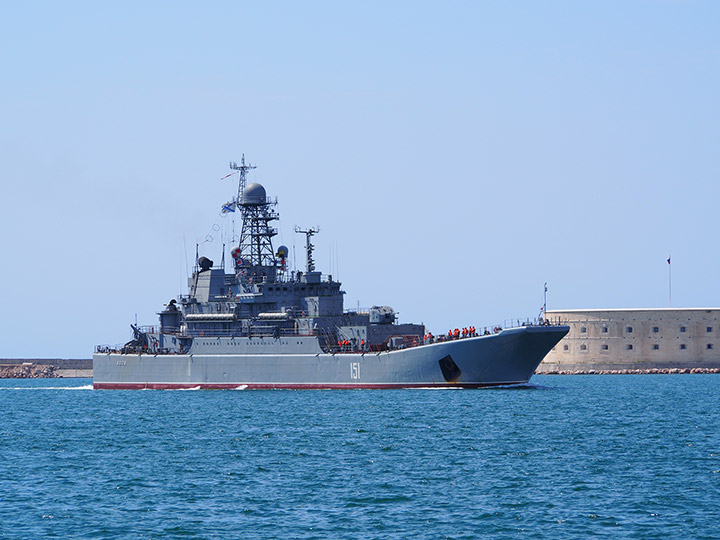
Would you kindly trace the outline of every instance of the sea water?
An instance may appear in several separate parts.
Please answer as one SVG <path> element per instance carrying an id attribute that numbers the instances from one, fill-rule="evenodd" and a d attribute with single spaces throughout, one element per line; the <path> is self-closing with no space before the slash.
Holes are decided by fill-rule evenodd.
<path id="1" fill-rule="evenodd" d="M 617 375 L 613 376 L 536 376 L 529 387 L 479 390 L 191 391 L 94 391 L 90 379 L 0 380 L 0 538 L 138 538 L 381 539 L 566 538 L 720 538 L 720 375 Z"/>

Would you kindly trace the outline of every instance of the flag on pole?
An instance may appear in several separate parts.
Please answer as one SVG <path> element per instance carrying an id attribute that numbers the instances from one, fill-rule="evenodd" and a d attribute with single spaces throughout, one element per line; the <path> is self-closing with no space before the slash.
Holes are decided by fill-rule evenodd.
<path id="1" fill-rule="evenodd" d="M 231 176 L 235 174 L 235 170 L 234 172 L 232 172 L 222 177 L 221 180 L 222 180 Z"/>
<path id="2" fill-rule="evenodd" d="M 671 264 L 671 257 L 669 256 L 667 260 L 667 263 L 670 264 Z"/>
<path id="3" fill-rule="evenodd" d="M 235 212 L 236 207 L 237 205 L 235 201 L 231 201 L 233 202 L 229 202 L 222 206 L 222 213 Z"/>

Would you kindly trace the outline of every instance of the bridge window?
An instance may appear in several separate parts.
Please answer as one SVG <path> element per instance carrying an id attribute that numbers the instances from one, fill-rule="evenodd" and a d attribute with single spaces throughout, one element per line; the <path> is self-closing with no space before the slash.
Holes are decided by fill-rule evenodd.
<path id="1" fill-rule="evenodd" d="M 686 344 L 680 344 L 680 350 L 685 350 L 686 348 Z"/>
<path id="2" fill-rule="evenodd" d="M 708 343 L 706 346 L 707 351 L 708 350 L 712 350 L 713 348 L 713 344 Z"/>
<path id="3" fill-rule="evenodd" d="M 653 327 L 652 331 L 654 332 L 652 333 L 658 333 L 659 331 L 659 327 Z"/>
<path id="4" fill-rule="evenodd" d="M 632 344 L 628 344 L 626 347 L 627 350 L 631 350 L 633 349 L 633 345 Z"/>
<path id="5" fill-rule="evenodd" d="M 713 331 L 713 327 L 707 327 L 706 330 L 707 333 L 711 333 Z"/>
<path id="6" fill-rule="evenodd" d="M 633 331 L 633 327 L 629 326 L 627 327 L 626 328 L 626 333 L 632 333 Z"/>
<path id="7" fill-rule="evenodd" d="M 654 344 L 653 346 L 653 350 L 659 350 L 659 346 L 658 344 Z"/>
<path id="8" fill-rule="evenodd" d="M 686 328 L 687 327 L 684 326 L 680 327 L 680 331 L 681 333 L 685 333 L 686 332 Z"/>

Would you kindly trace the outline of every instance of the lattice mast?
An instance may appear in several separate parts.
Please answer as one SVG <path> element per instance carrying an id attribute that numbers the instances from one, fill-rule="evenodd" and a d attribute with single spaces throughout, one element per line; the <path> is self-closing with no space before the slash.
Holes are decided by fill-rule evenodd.
<path id="1" fill-rule="evenodd" d="M 237 171 L 239 178 L 239 182 L 237 196 L 234 201 L 235 205 L 239 207 L 242 195 L 246 185 L 247 179 L 247 173 L 252 170 L 258 168 L 248 163 L 247 165 L 245 162 L 245 157 L 243 153 L 241 161 L 241 165 L 239 165 L 235 162 L 229 162 L 230 169 Z"/>
<path id="2" fill-rule="evenodd" d="M 222 208 L 231 211 L 237 210 L 241 213 L 242 227 L 239 244 L 231 253 L 235 262 L 236 270 L 248 279 L 252 277 L 261 277 L 265 280 L 274 281 L 277 264 L 272 243 L 272 237 L 277 235 L 277 229 L 269 224 L 279 217 L 274 208 L 278 201 L 268 200 L 264 187 L 258 183 L 247 184 L 247 173 L 257 167 L 246 163 L 244 154 L 240 166 L 231 161 L 230 168 L 239 174 L 238 193 L 235 199 Z"/>
<path id="3" fill-rule="evenodd" d="M 270 222 L 278 219 L 278 215 L 273 208 L 277 203 L 273 201 L 259 204 L 245 202 L 241 204 L 243 221 L 242 229 L 239 246 L 241 256 L 246 265 L 255 266 L 277 266 L 271 238 L 277 235 L 277 229 L 270 226 Z M 264 194 L 264 188 L 258 184 L 250 184 L 250 188 L 257 186 L 262 189 Z"/>

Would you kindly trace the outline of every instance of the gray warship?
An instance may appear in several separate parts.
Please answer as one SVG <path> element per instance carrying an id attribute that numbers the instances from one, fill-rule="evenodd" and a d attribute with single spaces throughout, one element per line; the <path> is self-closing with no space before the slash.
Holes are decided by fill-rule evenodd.
<path id="1" fill-rule="evenodd" d="M 390 306 L 374 306 L 366 310 L 344 309 L 341 283 L 315 269 L 312 238 L 319 230 L 294 228 L 296 233 L 305 234 L 305 271 L 288 269 L 288 247 L 273 248 L 273 238 L 278 234 L 272 223 L 279 218 L 276 205 L 259 182 L 247 184 L 247 174 L 256 167 L 245 163 L 244 155 L 240 165 L 231 162 L 232 173 L 239 177 L 237 195 L 222 207 L 222 212 L 239 212 L 243 224 L 237 244 L 230 250 L 231 262 L 218 268 L 196 248 L 196 265 L 188 281 L 189 293 L 172 300 L 159 312 L 159 325 L 142 327 L 132 324 L 133 338 L 123 346 L 96 346 L 93 358 L 94 389 L 308 389 L 450 387 L 473 388 L 527 383 L 546 354 L 570 329 L 543 321 L 477 332 L 473 326 L 434 337 L 422 324 L 398 323 L 396 313 Z"/>

